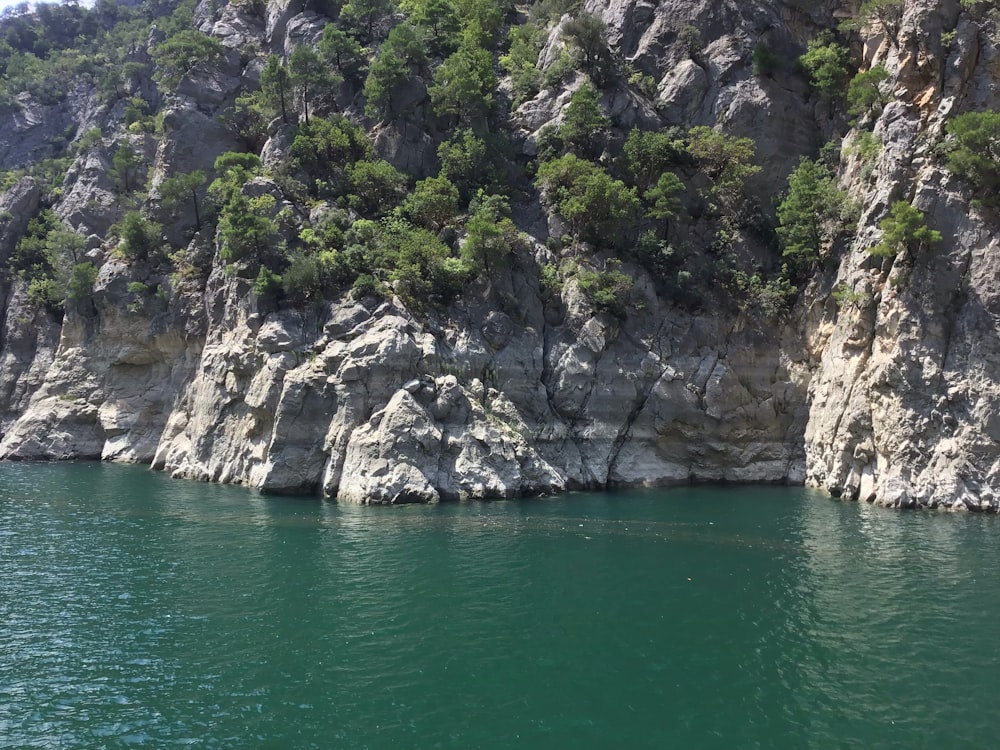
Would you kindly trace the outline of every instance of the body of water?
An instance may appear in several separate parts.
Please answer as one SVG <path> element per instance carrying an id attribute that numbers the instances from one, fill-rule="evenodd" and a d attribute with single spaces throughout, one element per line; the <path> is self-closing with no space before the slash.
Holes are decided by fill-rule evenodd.
<path id="1" fill-rule="evenodd" d="M 0 465 L 0 748 L 485 748 L 990 747 L 1000 738 L 1000 518 L 899 512 L 835 501 L 798 488 L 718 488 L 570 495 L 553 499 L 393 508 L 352 507 L 311 499 L 267 498 L 237 488 L 173 481 L 138 467 L 74 464 Z"/>

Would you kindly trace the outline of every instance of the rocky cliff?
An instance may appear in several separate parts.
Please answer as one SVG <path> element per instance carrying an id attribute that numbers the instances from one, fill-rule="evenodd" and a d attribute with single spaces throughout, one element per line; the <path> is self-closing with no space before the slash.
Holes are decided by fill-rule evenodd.
<path id="1" fill-rule="evenodd" d="M 890 505 L 996 510 L 1000 507 L 1000 266 L 995 209 L 972 203 L 969 187 L 944 166 L 945 124 L 958 112 L 998 109 L 996 36 L 990 21 L 953 1 L 904 0 L 889 31 L 870 23 L 849 35 L 859 69 L 886 68 L 885 102 L 849 123 L 843 104 L 816 96 L 795 61 L 818 35 L 858 16 L 851 4 L 773 0 L 758 3 L 588 0 L 583 10 L 600 19 L 619 71 L 600 85 L 600 109 L 610 125 L 597 162 L 613 164 L 629 131 L 709 126 L 754 142 L 757 171 L 746 184 L 757 218 L 708 226 L 706 202 L 692 199 L 672 227 L 675 248 L 717 253 L 722 230 L 736 268 L 774 269 L 773 204 L 799 160 L 833 140 L 839 184 L 860 206 L 860 217 L 806 274 L 791 305 L 776 312 L 703 283 L 698 302 L 684 301 L 639 257 L 611 239 L 564 240 L 573 228 L 553 201 L 509 175 L 513 224 L 520 233 L 511 255 L 443 305 L 420 306 L 390 283 L 378 293 L 360 286 L 304 301 L 271 293 L 227 255 L 219 219 L 193 217 L 199 201 L 166 207 L 160 188 L 171 175 L 201 170 L 219 177 L 217 157 L 228 152 L 255 152 L 277 172 L 250 179 L 239 188 L 247 197 L 270 196 L 278 232 L 269 242 L 295 241 L 286 226 L 320 228 L 322 211 L 346 211 L 347 223 L 364 221 L 364 211 L 328 195 L 301 197 L 276 175 L 292 157 L 293 125 L 272 119 L 253 142 L 233 123 L 241 98 L 258 90 L 268 53 L 286 54 L 319 40 L 337 9 L 290 0 L 198 5 L 195 27 L 221 45 L 211 64 L 192 65 L 173 85 L 155 84 L 157 29 L 132 49 L 121 100 L 84 85 L 54 104 L 25 93 L 0 112 L 0 166 L 21 176 L 0 197 L 0 260 L 10 271 L 0 281 L 0 457 L 10 459 L 94 458 L 147 463 L 176 477 L 237 483 L 277 493 L 320 493 L 346 501 L 384 503 L 515 496 L 565 490 L 710 481 L 807 483 L 844 496 Z M 437 148 L 458 123 L 431 116 L 426 75 L 418 73 L 394 104 L 405 115 L 366 114 L 361 84 L 347 71 L 324 107 L 363 126 L 379 156 L 415 180 L 438 172 Z M 81 239 L 80 252 L 96 271 L 86 294 L 69 295 L 61 308 L 40 304 L 27 275 L 15 269 L 31 219 L 47 207 Z M 571 70 L 516 97 L 510 75 L 500 78 L 498 112 L 517 163 L 534 160 L 587 77 Z M 170 259 L 122 254 L 119 152 L 124 144 L 150 168 L 133 204 L 158 220 Z M 919 209 L 943 240 L 884 257 L 871 254 L 891 205 L 902 199 Z M 70 122 L 75 144 L 99 127 L 97 138 L 75 150 L 57 191 L 28 168 Z M 572 12 L 541 26 L 539 76 L 561 63 Z M 625 304 L 596 305 L 585 272 L 550 273 L 570 267 L 629 278 Z M 126 106 L 137 98 L 160 120 L 155 131 L 127 125 Z M 458 226 L 440 234 L 456 248 L 470 229 Z M 374 50 L 401 16 L 397 12 L 371 40 Z M 882 145 L 874 155 L 854 146 L 871 137 Z M 778 60 L 760 75 L 760 48 Z M 690 167 L 690 185 L 707 179 Z"/>

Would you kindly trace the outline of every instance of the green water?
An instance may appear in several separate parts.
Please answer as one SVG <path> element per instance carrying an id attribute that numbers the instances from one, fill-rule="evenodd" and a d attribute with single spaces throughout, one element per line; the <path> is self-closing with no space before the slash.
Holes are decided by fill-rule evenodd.
<path id="1" fill-rule="evenodd" d="M 897 512 L 838 502 L 801 490 L 776 488 L 695 489 L 427 507 L 358 508 L 311 500 L 266 498 L 238 489 L 174 481 L 133 466 L 0 464 L 0 748 L 475 748 L 992 747 L 1000 739 L 1000 518 Z"/>

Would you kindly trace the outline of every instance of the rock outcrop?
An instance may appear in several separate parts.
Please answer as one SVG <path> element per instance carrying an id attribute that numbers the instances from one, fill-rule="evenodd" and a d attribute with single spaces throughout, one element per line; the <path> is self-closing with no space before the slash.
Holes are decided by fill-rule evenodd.
<path id="1" fill-rule="evenodd" d="M 78 154 L 53 205 L 55 213 L 89 240 L 87 256 L 100 268 L 91 303 L 56 315 L 30 302 L 26 282 L 13 273 L 0 281 L 0 459 L 90 458 L 142 462 L 180 478 L 241 484 L 273 493 L 319 493 L 352 503 L 394 503 L 519 496 L 572 489 L 713 482 L 806 482 L 837 495 L 895 506 L 998 510 L 1000 502 L 1000 223 L 990 210 L 971 206 L 967 191 L 936 154 L 948 118 L 959 109 L 998 109 L 995 37 L 955 2 L 908 1 L 894 41 L 868 33 L 862 59 L 890 70 L 893 100 L 861 122 L 883 146 L 873 162 L 852 151 L 858 129 L 844 139 L 840 182 L 863 207 L 856 231 L 835 263 L 816 273 L 793 310 L 778 321 L 734 308 L 684 310 L 658 293 L 653 279 L 635 263 L 621 266 L 634 283 L 628 311 L 599 311 L 572 277 L 556 290 L 542 283 L 542 266 L 560 263 L 560 220 L 530 196 L 515 205 L 515 218 L 529 237 L 508 266 L 445 311 L 413 310 L 397 295 L 382 300 L 351 292 L 334 301 L 279 308 L 254 291 L 254 280 L 224 270 L 210 229 L 198 232 L 189 207 L 160 208 L 157 189 L 168 174 L 211 169 L 217 155 L 240 147 L 239 133 L 218 117 L 259 80 L 262 54 L 317 40 L 325 19 L 296 0 L 279 0 L 255 17 L 236 4 L 198 7 L 197 27 L 221 40 L 226 52 L 218 67 L 191 70 L 163 102 L 162 137 L 120 134 Z M 846 126 L 843 115 L 809 97 L 808 83 L 787 64 L 770 76 L 753 75 L 751 57 L 761 43 L 791 62 L 817 30 L 835 25 L 834 3 L 765 2 L 752 4 L 666 1 L 659 4 L 588 0 L 586 10 L 601 17 L 622 60 L 655 84 L 643 94 L 620 80 L 602 93 L 601 105 L 611 124 L 608 142 L 619 145 L 632 127 L 715 125 L 755 141 L 761 170 L 750 185 L 766 215 L 796 163 Z M 166 240 L 192 257 L 216 253 L 208 277 L 163 274 L 147 261 L 125 262 L 108 230 L 122 216 L 107 172 L 112 150 L 126 141 L 150 163 L 150 204 L 164 220 Z M 0 164 L 9 170 L 46 156 L 53 131 L 118 119 L 77 91 L 61 109 L 21 100 L 0 136 Z M 418 177 L 435 173 L 437 139 L 414 124 L 428 92 L 418 84 L 408 119 L 369 127 L 377 154 Z M 893 200 L 910 201 L 944 237 L 940 245 L 881 259 L 868 253 Z M 544 126 L 560 122 L 580 76 L 543 90 L 509 114 L 514 144 L 533 155 Z M 42 197 L 36 181 L 25 177 L 0 196 L 0 261 L 8 263 Z M 276 121 L 265 128 L 264 164 L 276 168 L 289 156 L 290 129 Z M 541 52 L 541 69 L 558 63 L 562 42 L 556 25 Z M 281 182 L 259 179 L 243 189 L 276 196 L 281 208 Z M 764 240 L 734 231 L 733 243 L 760 252 Z M 361 112 L 359 93 L 344 85 L 345 110 Z M 595 246 L 593 260 L 601 268 L 609 254 Z"/>

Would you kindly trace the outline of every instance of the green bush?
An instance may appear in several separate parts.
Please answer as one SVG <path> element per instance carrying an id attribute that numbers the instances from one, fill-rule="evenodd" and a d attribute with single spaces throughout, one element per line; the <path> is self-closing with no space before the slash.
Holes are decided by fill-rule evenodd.
<path id="1" fill-rule="evenodd" d="M 538 170 L 536 183 L 542 190 L 544 198 L 565 218 L 576 233 L 612 245 L 626 241 L 627 222 L 636 215 L 639 207 L 639 200 L 635 190 L 612 178 L 601 167 L 571 154 L 562 157 L 543 163 Z"/>
<path id="2" fill-rule="evenodd" d="M 161 243 L 162 227 L 157 223 L 144 217 L 137 211 L 127 211 L 120 224 L 119 231 L 120 238 L 119 249 L 122 254 L 130 260 L 148 260 L 160 247 Z"/>
<path id="3" fill-rule="evenodd" d="M 758 40 L 754 48 L 752 55 L 752 67 L 754 76 L 770 78 L 777 70 L 780 64 L 780 60 L 763 40 Z"/>
<path id="4" fill-rule="evenodd" d="M 806 53 L 799 58 L 799 62 L 808 74 L 813 88 L 822 96 L 829 99 L 836 99 L 843 95 L 850 74 L 849 65 L 849 52 L 845 47 L 836 42 L 829 35 L 823 35 L 815 39 L 809 41 Z"/>
<path id="5" fill-rule="evenodd" d="M 868 250 L 872 255 L 883 257 L 891 257 L 915 245 L 919 247 L 939 242 L 942 238 L 941 233 L 926 226 L 924 214 L 906 201 L 896 201 L 891 207 L 888 216 L 880 222 L 879 226 L 883 233 L 881 241 Z"/>
<path id="6" fill-rule="evenodd" d="M 798 166 L 789 177 L 789 188 L 777 208 L 778 226 L 777 231 L 783 250 L 783 254 L 798 270 L 805 271 L 820 260 L 824 250 L 846 227 L 845 213 L 848 206 L 848 196 L 838 188 L 834 177 L 822 162 L 803 157 Z"/>
<path id="7" fill-rule="evenodd" d="M 407 181 L 406 176 L 384 160 L 374 161 L 363 160 L 356 163 L 347 169 L 353 192 L 349 199 L 353 208 L 365 215 L 381 216 L 400 204 L 406 193 Z"/>
<path id="8" fill-rule="evenodd" d="M 994 205 L 999 201 L 998 194 L 1000 187 L 1000 149 L 997 145 L 1000 141 L 1000 112 L 991 111 L 965 113 L 954 118 L 945 127 L 954 142 L 947 161 L 948 168 L 957 175 L 967 180 L 986 202 Z"/>

